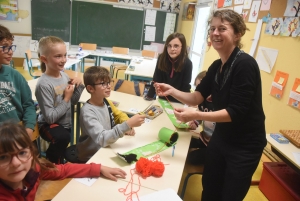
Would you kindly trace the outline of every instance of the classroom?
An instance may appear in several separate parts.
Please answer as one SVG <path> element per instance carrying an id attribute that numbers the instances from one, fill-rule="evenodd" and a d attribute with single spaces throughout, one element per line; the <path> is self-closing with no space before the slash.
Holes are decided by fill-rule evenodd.
<path id="1" fill-rule="evenodd" d="M 213 149 L 224 139 L 218 151 L 226 149 L 226 143 L 231 139 L 230 146 L 236 142 L 246 147 L 258 139 L 252 151 L 262 148 L 257 166 L 251 176 L 251 183 L 242 200 L 300 200 L 300 148 L 300 65 L 298 59 L 300 52 L 300 4 L 299 0 L 149 0 L 17 0 L 10 3 L 18 8 L 15 20 L 0 18 L 0 24 L 8 29 L 15 37 L 12 45 L 16 45 L 11 64 L 27 81 L 35 105 L 39 105 L 38 122 L 46 103 L 40 92 L 42 74 L 39 65 L 42 58 L 38 58 L 37 49 L 40 38 L 52 35 L 61 38 L 67 49 L 66 61 L 62 67 L 67 80 L 71 78 L 77 94 L 76 103 L 68 96 L 69 105 L 66 113 L 71 122 L 67 130 L 70 135 L 66 151 L 58 160 L 65 164 L 87 163 L 85 168 L 92 168 L 91 163 L 100 164 L 104 167 L 100 177 L 88 174 L 82 171 L 80 178 L 64 178 L 54 181 L 42 180 L 32 200 L 142 200 L 181 200 L 185 201 L 200 200 L 209 200 L 209 190 L 202 194 L 203 186 L 207 185 L 207 180 L 203 180 L 203 171 L 209 176 L 209 171 L 204 171 L 204 162 L 197 164 L 191 163 L 190 158 L 195 150 L 205 150 L 207 158 L 212 153 L 216 157 L 222 157 L 212 151 L 207 154 L 206 147 L 208 142 L 203 135 L 206 131 L 207 116 L 203 115 L 203 122 L 178 120 L 188 113 L 201 116 L 203 112 L 194 112 L 199 108 L 187 106 L 195 100 L 188 100 L 174 90 L 171 95 L 156 96 L 159 87 L 166 87 L 157 83 L 155 79 L 169 84 L 175 88 L 184 84 L 181 79 L 190 78 L 189 89 L 179 87 L 179 91 L 199 93 L 209 93 L 203 86 L 209 83 L 205 77 L 199 88 L 194 85 L 194 80 L 200 71 L 208 71 L 207 75 L 216 80 L 221 73 L 211 76 L 216 59 L 223 63 L 222 53 L 212 38 L 214 33 L 221 33 L 220 28 L 213 29 L 208 27 L 208 20 L 212 12 L 218 10 L 230 9 L 240 14 L 245 22 L 247 30 L 241 38 L 242 50 L 256 61 L 260 78 L 261 92 L 262 115 L 249 113 L 252 122 L 245 124 L 243 129 L 236 123 L 248 120 L 238 119 L 238 115 L 232 111 L 226 112 L 230 119 L 217 122 L 217 134 L 228 134 L 231 121 L 241 130 L 250 133 L 264 113 L 265 135 L 261 138 L 248 135 L 249 144 L 243 144 L 242 137 L 233 134 L 226 137 L 215 137 Z M 97 150 L 83 161 L 73 158 L 73 153 L 87 149 L 80 146 L 93 138 L 88 136 L 88 123 L 84 123 L 84 118 L 91 118 L 90 112 L 96 109 L 86 107 L 100 100 L 93 99 L 91 90 L 96 89 L 97 85 L 102 85 L 102 89 L 112 89 L 102 98 L 110 101 L 100 103 L 107 106 L 108 112 L 98 113 L 107 125 L 94 126 L 109 136 L 100 140 L 100 133 L 95 146 Z M 33 141 L 41 157 L 50 159 L 48 150 L 55 149 L 52 143 L 48 144 L 36 123 Z M 84 75 L 91 66 L 101 66 L 111 81 L 102 78 L 91 84 L 84 84 Z M 179 53 L 173 58 L 169 50 L 176 51 L 183 46 L 188 52 L 181 75 L 174 68 Z M 146 175 L 140 165 L 144 156 L 150 164 L 155 162 L 160 171 Z M 160 58 L 165 58 L 169 64 L 170 76 L 165 71 L 156 69 Z M 244 97 L 236 95 L 239 99 L 231 101 L 241 107 L 251 90 L 249 87 Z M 220 100 L 209 102 L 217 104 L 211 107 L 222 107 L 226 104 L 225 95 L 219 95 Z M 181 33 L 185 38 L 185 46 L 178 35 L 167 44 L 167 38 L 176 32 Z M 118 178 L 115 183 L 106 175 L 122 175 L 121 170 L 127 174 L 125 178 Z M 235 60 L 239 60 L 240 51 L 235 58 L 229 55 L 232 60 L 231 67 L 235 66 Z M 204 144 L 204 148 L 191 146 L 197 140 Z M 112 119 L 116 110 L 122 121 Z M 171 96 L 177 96 L 187 104 L 179 102 Z M 248 80 L 244 80 L 239 87 L 246 87 Z M 183 78 L 184 72 L 192 75 Z M 241 149 L 236 148 L 235 153 L 241 153 Z M 61 94 L 62 100 L 66 100 L 66 95 Z M 221 63 L 224 68 L 231 64 Z M 162 75 L 158 78 L 160 71 L 168 76 Z M 266 146 L 260 144 L 265 139 Z M 227 180 L 224 184 L 233 184 Z M 213 19 L 209 24 L 213 27 Z M 44 82 L 52 82 L 45 78 Z M 213 95 L 219 93 L 210 91 Z M 250 161 L 239 159 L 246 163 Z M 216 196 L 222 195 L 216 191 Z"/>

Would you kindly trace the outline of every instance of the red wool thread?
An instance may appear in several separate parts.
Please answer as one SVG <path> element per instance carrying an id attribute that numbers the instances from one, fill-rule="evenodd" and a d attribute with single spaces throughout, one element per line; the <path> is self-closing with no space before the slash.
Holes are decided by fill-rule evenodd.
<path id="1" fill-rule="evenodd" d="M 127 196 L 126 201 L 131 201 L 133 200 L 133 196 L 135 195 L 138 201 L 139 201 L 138 190 L 139 192 L 141 184 L 140 181 L 140 175 L 145 178 L 146 177 L 151 175 L 159 177 L 163 174 L 165 168 L 163 163 L 161 161 L 160 155 L 157 154 L 150 159 L 145 158 L 141 157 L 136 163 L 136 168 L 130 170 L 131 179 L 128 183 L 125 188 L 121 188 L 117 190 Z M 137 190 L 133 190 L 134 186 L 134 178 L 133 180 L 134 175 L 138 175 L 138 188 Z"/>
<path id="2" fill-rule="evenodd" d="M 136 170 L 143 178 L 148 177 L 152 175 L 153 176 L 160 177 L 162 176 L 165 169 L 164 165 L 162 162 L 155 159 L 153 160 L 149 160 L 146 158 L 141 157 L 136 163 Z"/>

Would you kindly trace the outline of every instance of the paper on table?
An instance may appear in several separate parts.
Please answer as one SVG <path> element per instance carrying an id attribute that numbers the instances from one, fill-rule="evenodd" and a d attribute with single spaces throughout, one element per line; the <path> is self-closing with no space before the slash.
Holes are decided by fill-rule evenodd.
<path id="1" fill-rule="evenodd" d="M 296 160 L 296 163 L 299 164 L 300 164 L 300 152 L 294 152 L 291 154 L 293 154 Z"/>
<path id="2" fill-rule="evenodd" d="M 168 189 L 157 191 L 153 193 L 143 196 L 139 197 L 139 200 L 142 201 L 155 201 L 182 201 L 182 200 L 173 189 L 169 188 Z M 138 199 L 134 198 L 133 201 L 137 201 Z"/>
<path id="3" fill-rule="evenodd" d="M 92 186 L 92 184 L 99 178 L 77 178 L 73 179 L 87 186 Z"/>

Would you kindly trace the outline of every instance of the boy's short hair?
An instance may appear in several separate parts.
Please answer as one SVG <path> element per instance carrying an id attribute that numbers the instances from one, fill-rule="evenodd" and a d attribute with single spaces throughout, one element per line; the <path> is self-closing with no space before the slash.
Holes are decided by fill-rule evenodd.
<path id="1" fill-rule="evenodd" d="M 207 71 L 203 70 L 205 71 L 200 72 L 196 77 L 194 81 L 194 86 L 196 84 L 196 80 L 202 80 L 203 78 L 204 77 L 205 77 Z"/>
<path id="2" fill-rule="evenodd" d="M 0 41 L 2 41 L 3 39 L 12 40 L 13 42 L 14 38 L 14 37 L 9 30 L 9 29 L 1 25 L 0 26 Z"/>
<path id="3" fill-rule="evenodd" d="M 110 82 L 111 80 L 110 74 L 108 70 L 106 68 L 98 66 L 91 66 L 93 67 L 89 67 L 84 73 L 83 77 L 84 81 L 84 84 L 87 88 L 87 85 L 94 85 L 97 81 L 101 80 L 102 81 Z"/>

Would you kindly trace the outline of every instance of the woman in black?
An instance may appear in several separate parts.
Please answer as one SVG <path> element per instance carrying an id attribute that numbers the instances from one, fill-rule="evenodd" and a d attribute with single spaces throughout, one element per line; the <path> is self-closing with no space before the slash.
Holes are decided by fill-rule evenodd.
<path id="1" fill-rule="evenodd" d="M 265 120 L 262 104 L 262 94 L 260 73 L 256 60 L 241 50 L 241 37 L 244 35 L 247 28 L 241 16 L 232 10 L 216 10 L 209 22 L 210 27 L 208 33 L 209 39 L 214 49 L 218 52 L 220 59 L 214 61 L 194 93 L 184 93 L 168 85 L 159 83 L 155 84 L 158 95 L 171 95 L 180 101 L 189 105 L 196 105 L 202 103 L 211 93 L 214 110 L 213 112 L 205 112 L 197 111 L 186 108 L 176 108 L 174 112 L 178 120 L 185 122 L 196 119 L 216 122 L 216 127 L 207 148 L 204 172 L 202 181 L 203 185 L 202 200 L 207 201 L 222 200 L 227 201 L 241 201 L 246 195 L 250 186 L 252 176 L 256 169 L 266 143 Z"/>
<path id="2" fill-rule="evenodd" d="M 192 74 L 192 63 L 188 57 L 186 42 L 184 35 L 180 33 L 174 33 L 169 35 L 167 39 L 165 44 L 163 53 L 159 56 L 156 67 L 153 77 L 153 81 L 150 87 L 148 93 L 143 97 L 147 100 L 151 100 L 155 99 L 155 89 L 153 86 L 153 82 L 165 83 L 169 84 L 178 90 L 186 92 L 190 92 L 191 87 L 190 83 Z M 167 98 L 171 101 L 178 101 L 169 95 Z M 159 98 L 165 98 L 163 96 Z"/>

